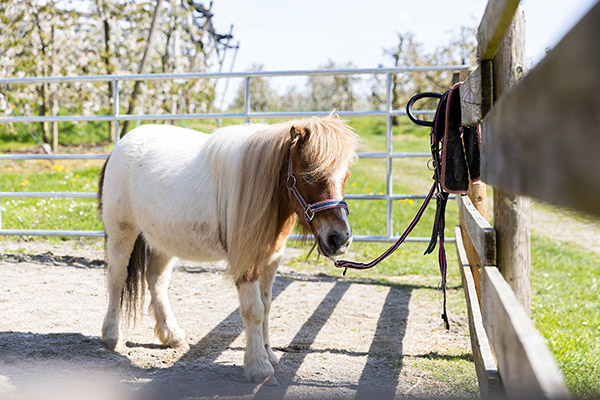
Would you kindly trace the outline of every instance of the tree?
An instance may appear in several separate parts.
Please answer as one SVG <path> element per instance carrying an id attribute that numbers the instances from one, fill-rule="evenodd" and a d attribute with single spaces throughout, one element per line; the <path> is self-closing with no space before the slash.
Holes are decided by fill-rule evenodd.
<path id="1" fill-rule="evenodd" d="M 404 66 L 427 66 L 436 65 L 471 64 L 475 62 L 476 37 L 474 29 L 462 26 L 458 33 L 450 37 L 448 43 L 437 48 L 434 52 L 429 54 L 425 52 L 421 43 L 417 41 L 412 33 L 398 34 L 398 44 L 392 48 L 384 49 L 384 54 L 390 56 L 395 67 Z M 452 77 L 449 71 L 432 71 L 422 72 L 416 72 L 392 74 L 392 109 L 401 109 L 414 94 L 426 91 L 434 91 L 443 92 L 452 84 Z M 381 101 L 385 101 L 385 94 L 378 88 L 383 86 L 380 81 L 375 81 L 372 90 L 372 102 L 380 106 Z M 434 101 L 419 103 L 429 109 L 435 107 Z M 393 121 L 394 126 L 398 124 L 398 119 L 395 115 Z"/>
<path id="2" fill-rule="evenodd" d="M 155 13 L 158 0 L 26 0 L 16 1 L 0 0 L 0 25 L 3 31 L 12 33 L 0 36 L 0 75 L 9 77 L 63 75 L 128 74 L 141 71 L 160 72 L 204 71 L 222 63 L 225 50 L 230 47 L 232 26 L 228 34 L 219 34 L 209 19 L 213 17 L 210 7 L 204 7 L 195 0 L 164 0 L 160 2 L 163 12 Z M 82 83 L 30 85 L 11 85 L 0 88 L 0 93 L 23 114 L 31 115 L 57 114 L 59 109 L 72 114 L 102 114 L 110 111 L 112 101 L 112 84 L 86 82 Z M 137 92 L 129 98 L 133 110 L 136 102 L 145 104 L 145 112 L 157 113 L 161 110 L 168 112 L 196 112 L 209 111 L 214 98 L 215 81 L 203 80 L 182 81 L 153 81 L 146 84 L 143 94 L 139 85 L 136 92 L 134 82 L 126 81 L 120 85 L 120 94 Z M 143 63 L 140 51 L 148 41 L 152 15 L 156 15 L 154 33 Z M 50 140 L 48 124 L 39 124 L 46 143 Z M 127 97 L 123 96 L 120 103 L 127 105 Z M 8 129 L 5 124 L 0 129 Z"/>
<path id="3" fill-rule="evenodd" d="M 163 2 L 163 0 L 157 0 L 152 19 L 148 32 L 148 35 L 142 56 L 137 71 L 138 74 L 142 74 L 146 72 L 149 59 L 149 54 L 153 46 L 154 35 L 159 20 Z M 135 111 L 142 81 L 136 79 L 134 86 L 129 102 L 127 114 L 131 114 Z M 129 123 L 129 120 L 125 120 L 123 124 L 121 132 L 122 137 L 127 131 Z"/>
<path id="4" fill-rule="evenodd" d="M 252 77 L 250 80 L 250 99 L 249 110 L 256 112 L 266 111 L 275 109 L 278 106 L 277 95 L 275 91 L 271 86 L 267 78 L 259 77 Z M 245 82 L 243 82 L 238 88 L 236 96 L 233 102 L 233 105 L 236 110 L 243 110 L 245 102 Z M 261 71 L 264 69 L 264 65 L 258 64 L 252 64 L 248 71 Z"/>
<path id="5" fill-rule="evenodd" d="M 352 110 L 354 103 L 354 83 L 358 80 L 355 76 L 349 75 L 314 75 L 308 77 L 307 84 L 307 89 L 309 93 L 309 108 L 312 110 L 331 110 L 335 109 L 344 110 Z M 327 64 L 319 66 L 319 69 L 353 68 L 355 66 L 351 63 L 339 65 L 330 60 Z"/>

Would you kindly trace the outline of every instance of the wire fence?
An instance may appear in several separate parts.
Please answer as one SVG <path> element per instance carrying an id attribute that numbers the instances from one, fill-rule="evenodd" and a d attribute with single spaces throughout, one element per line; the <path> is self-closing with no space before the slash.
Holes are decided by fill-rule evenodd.
<path id="1" fill-rule="evenodd" d="M 271 77 L 358 75 L 385 75 L 385 110 L 356 111 L 340 110 L 336 113 L 343 117 L 364 117 L 377 116 L 386 118 L 386 151 L 375 153 L 358 153 L 359 158 L 386 159 L 386 191 L 382 194 L 346 194 L 348 200 L 374 200 L 386 202 L 386 235 L 379 236 L 367 235 L 355 235 L 353 240 L 367 242 L 392 242 L 398 239 L 393 234 L 393 201 L 410 199 L 415 200 L 425 199 L 424 195 L 397 194 L 393 192 L 392 160 L 400 158 L 417 157 L 430 157 L 430 153 L 402 152 L 394 152 L 392 141 L 392 120 L 394 116 L 406 115 L 406 111 L 393 109 L 392 104 L 393 74 L 438 71 L 459 71 L 465 65 L 452 65 L 448 66 L 405 67 L 389 68 L 274 71 L 211 73 L 155 74 L 44 77 L 0 78 L 0 86 L 30 84 L 80 82 L 112 82 L 112 115 L 6 116 L 0 118 L 0 123 L 63 122 L 112 121 L 115 141 L 119 141 L 120 121 L 169 120 L 243 119 L 249 123 L 251 119 L 270 118 L 293 118 L 329 115 L 330 111 L 251 112 L 251 79 Z M 231 78 L 244 78 L 244 103 L 243 112 L 227 112 L 172 114 L 120 114 L 120 98 L 119 83 L 126 81 L 179 80 L 188 79 L 228 79 Z M 2 213 L 0 209 L 0 235 L 79 237 L 104 237 L 104 231 L 45 229 L 3 229 L 2 224 Z M 109 154 L 0 154 L 0 161 L 15 160 L 84 160 L 105 159 Z M 97 193 L 87 192 L 28 192 L 4 191 L 0 189 L 0 206 L 3 198 L 95 198 Z M 406 241 L 419 242 L 427 242 L 430 238 L 412 237 Z M 414 111 L 419 115 L 433 115 L 435 110 Z M 289 240 L 301 240 L 305 238 L 300 235 L 292 235 Z"/>

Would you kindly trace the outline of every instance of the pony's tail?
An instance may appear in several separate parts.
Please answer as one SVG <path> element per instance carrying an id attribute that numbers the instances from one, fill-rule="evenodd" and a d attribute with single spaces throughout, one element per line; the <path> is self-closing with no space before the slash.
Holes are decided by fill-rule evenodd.
<path id="1" fill-rule="evenodd" d="M 146 285 L 147 258 L 146 255 L 146 242 L 141 233 L 136 239 L 129 261 L 127 268 L 127 276 L 124 288 L 121 294 L 121 308 L 124 310 L 130 322 L 133 316 L 134 325 L 138 318 L 137 312 L 138 306 L 143 307 L 145 297 Z"/>
<path id="2" fill-rule="evenodd" d="M 101 218 L 102 216 L 103 202 L 103 188 L 106 170 L 110 155 L 109 155 L 103 165 L 100 173 L 98 185 L 97 200 L 97 209 L 100 215 Z"/>

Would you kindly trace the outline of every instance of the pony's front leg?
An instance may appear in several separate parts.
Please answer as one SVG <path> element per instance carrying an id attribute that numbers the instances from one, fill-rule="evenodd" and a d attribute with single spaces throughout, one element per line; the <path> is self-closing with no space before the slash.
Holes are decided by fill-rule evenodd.
<path id="1" fill-rule="evenodd" d="M 263 336 L 264 307 L 259 288 L 259 283 L 256 279 L 255 281 L 238 281 L 236 284 L 240 302 L 240 309 L 246 333 L 247 341 L 244 360 L 244 366 L 246 377 L 251 381 L 258 383 L 266 382 L 269 384 L 276 384 L 276 380 L 274 377 L 274 369 L 268 357 Z"/>
<path id="2" fill-rule="evenodd" d="M 272 291 L 275 274 L 281 262 L 283 254 L 283 249 L 279 252 L 274 254 L 264 270 L 262 272 L 260 276 L 260 291 L 261 297 L 264 307 L 263 332 L 264 346 L 269 360 L 277 372 L 279 372 L 278 363 L 278 358 L 271 348 L 269 333 L 269 317 L 272 300 Z"/>

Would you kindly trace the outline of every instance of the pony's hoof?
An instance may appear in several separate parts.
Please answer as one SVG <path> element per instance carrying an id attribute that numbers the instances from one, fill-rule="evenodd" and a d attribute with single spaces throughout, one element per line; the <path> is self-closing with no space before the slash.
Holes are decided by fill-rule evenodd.
<path id="1" fill-rule="evenodd" d="M 155 334 L 159 339 L 163 345 L 175 349 L 180 349 L 186 351 L 188 351 L 190 348 L 186 340 L 186 336 L 183 330 L 178 327 L 172 328 L 166 327 L 158 323 L 155 327 Z"/>
<path id="2" fill-rule="evenodd" d="M 169 343 L 168 347 L 175 349 L 186 351 L 186 352 L 190 350 L 190 346 L 189 345 L 185 339 L 181 339 L 183 340 L 180 340 Z"/>
<path id="3" fill-rule="evenodd" d="M 120 351 L 123 347 L 123 343 L 121 339 L 119 338 L 103 338 L 102 340 L 106 347 L 110 350 L 116 351 Z"/>
<path id="4" fill-rule="evenodd" d="M 259 384 L 275 385 L 278 382 L 274 376 L 275 371 L 273 367 L 267 359 L 262 359 L 264 360 L 259 360 L 250 364 L 246 367 L 246 376 L 248 380 L 254 383 Z"/>
<path id="5" fill-rule="evenodd" d="M 264 380 L 264 385 L 269 386 L 276 386 L 278 383 L 277 378 L 276 380 L 275 376 L 270 376 L 265 382 Z"/>

